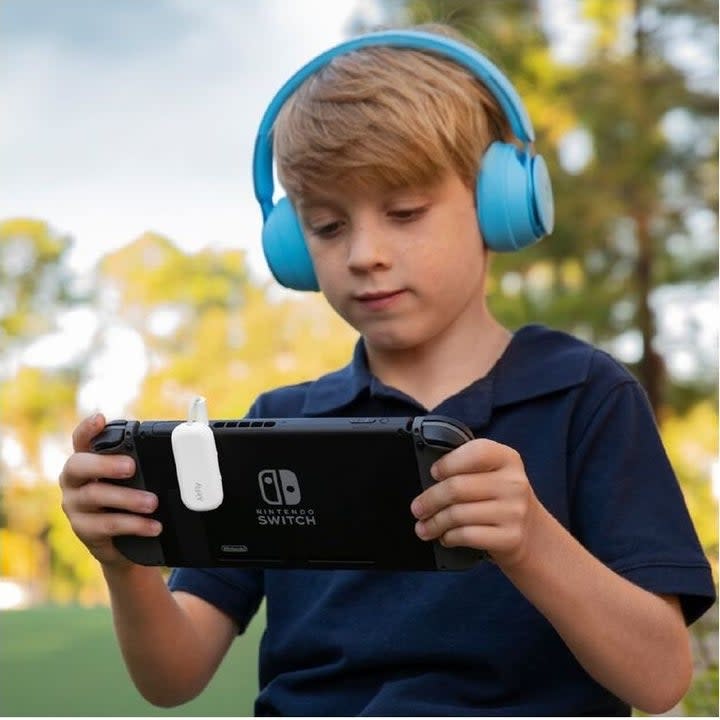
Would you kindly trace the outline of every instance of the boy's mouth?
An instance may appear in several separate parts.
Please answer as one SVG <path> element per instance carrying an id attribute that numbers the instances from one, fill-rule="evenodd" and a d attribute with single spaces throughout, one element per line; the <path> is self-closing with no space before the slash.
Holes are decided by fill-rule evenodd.
<path id="1" fill-rule="evenodd" d="M 364 307 L 374 310 L 384 309 L 390 305 L 405 292 L 404 288 L 399 290 L 378 291 L 355 294 L 354 299 Z"/>

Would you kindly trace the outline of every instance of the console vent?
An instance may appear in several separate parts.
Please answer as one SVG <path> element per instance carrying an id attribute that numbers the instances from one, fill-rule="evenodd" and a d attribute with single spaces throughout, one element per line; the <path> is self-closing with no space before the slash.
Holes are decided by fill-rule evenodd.
<path id="1" fill-rule="evenodd" d="M 212 427 L 216 429 L 229 428 L 261 428 L 274 427 L 277 423 L 274 421 L 212 421 Z"/>

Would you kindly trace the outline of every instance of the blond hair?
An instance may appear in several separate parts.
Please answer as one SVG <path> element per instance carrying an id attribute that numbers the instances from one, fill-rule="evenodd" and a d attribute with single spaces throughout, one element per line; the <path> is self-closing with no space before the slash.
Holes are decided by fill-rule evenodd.
<path id="1" fill-rule="evenodd" d="M 473 186 L 483 154 L 493 139 L 512 140 L 509 124 L 493 95 L 471 72 L 452 61 L 423 51 L 378 46 L 366 48 L 336 57 L 304 82 L 280 110 L 273 129 L 273 144 L 279 179 L 293 203 L 334 186 L 381 188 L 419 187 L 433 184 L 447 171 L 454 170 L 469 187 Z M 446 25 L 428 24 L 414 28 L 468 41 Z"/>

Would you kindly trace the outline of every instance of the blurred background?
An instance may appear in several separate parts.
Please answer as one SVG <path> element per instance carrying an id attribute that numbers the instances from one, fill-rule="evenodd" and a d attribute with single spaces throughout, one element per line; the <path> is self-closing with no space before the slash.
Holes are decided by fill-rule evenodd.
<path id="1" fill-rule="evenodd" d="M 320 296 L 282 290 L 271 280 L 260 249 L 261 216 L 253 195 L 250 167 L 257 124 L 272 95 L 299 66 L 327 47 L 364 30 L 440 19 L 463 30 L 509 75 L 524 100 L 538 133 L 537 147 L 550 165 L 556 197 L 556 228 L 551 238 L 519 254 L 495 257 L 490 288 L 492 310 L 512 329 L 534 321 L 569 331 L 610 351 L 638 377 L 646 389 L 694 521 L 717 579 L 718 545 L 718 7 L 712 0 L 168 0 L 0 0 L 0 609 L 0 714 L 5 715 L 248 715 L 257 687 L 255 662 L 262 612 L 203 697 L 175 711 L 158 711 L 137 697 L 121 667 L 100 570 L 73 535 L 59 505 L 58 475 L 71 449 L 71 433 L 80 418 L 97 410 L 112 417 L 182 418 L 190 395 L 204 394 L 214 417 L 241 417 L 259 391 L 313 377 L 346 363 L 356 336 L 333 316 Z M 696 670 L 693 688 L 674 714 L 718 716 L 717 607 L 692 628 Z"/>

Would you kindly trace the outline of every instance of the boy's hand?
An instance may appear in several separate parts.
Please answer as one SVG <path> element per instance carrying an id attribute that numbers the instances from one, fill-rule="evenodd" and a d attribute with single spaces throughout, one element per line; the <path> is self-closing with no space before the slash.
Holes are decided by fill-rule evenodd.
<path id="1" fill-rule="evenodd" d="M 436 462 L 432 468 L 432 474 L 438 483 L 425 491 L 412 502 L 411 511 L 417 519 L 416 532 L 422 540 L 438 539 L 445 547 L 462 546 L 487 550 L 498 565 L 510 566 L 523 558 L 531 545 L 530 538 L 534 519 L 540 506 L 527 478 L 521 457 L 514 449 L 487 439 L 475 439 L 455 449 Z"/>
<path id="2" fill-rule="evenodd" d="M 158 496 L 145 491 L 99 482 L 98 478 L 126 480 L 134 475 L 135 467 L 133 459 L 123 455 L 102 455 L 89 452 L 91 439 L 105 427 L 105 418 L 98 414 L 82 421 L 73 432 L 73 447 L 75 452 L 66 462 L 59 478 L 62 495 L 62 506 L 76 535 L 102 564 L 118 566 L 132 564 L 113 546 L 112 537 L 122 535 L 157 536 L 162 528 L 155 520 L 128 513 L 149 513 L 155 510 Z M 110 512 L 110 509 L 128 512 Z"/>

